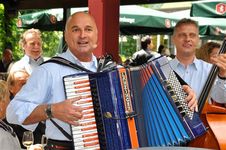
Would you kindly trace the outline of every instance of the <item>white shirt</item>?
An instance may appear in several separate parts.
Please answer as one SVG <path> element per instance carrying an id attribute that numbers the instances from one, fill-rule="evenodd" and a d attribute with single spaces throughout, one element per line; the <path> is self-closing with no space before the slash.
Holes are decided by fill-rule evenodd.
<path id="1" fill-rule="evenodd" d="M 36 61 L 28 56 L 26 55 L 24 55 L 19 61 L 15 62 L 10 70 L 10 72 L 16 71 L 18 70 L 25 69 L 29 74 L 33 73 L 31 72 L 42 63 L 44 62 L 44 58 L 42 57 L 41 57 Z"/>

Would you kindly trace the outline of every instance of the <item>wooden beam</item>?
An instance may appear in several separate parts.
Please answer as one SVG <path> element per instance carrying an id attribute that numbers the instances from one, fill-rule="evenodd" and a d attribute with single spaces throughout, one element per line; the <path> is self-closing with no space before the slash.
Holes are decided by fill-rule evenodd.
<path id="1" fill-rule="evenodd" d="M 80 7 L 87 7 L 88 5 L 88 0 L 48 0 L 48 2 L 45 0 L 18 0 L 18 3 L 15 4 L 15 6 L 11 6 L 18 10 L 31 9 L 42 9 L 59 8 L 63 8 Z M 9 2 L 8 5 L 10 5 Z"/>
<path id="2" fill-rule="evenodd" d="M 89 0 L 89 11 L 94 17 L 96 21 L 98 29 L 98 46 L 94 52 L 94 53 L 98 58 L 98 56 L 102 56 L 106 54 L 108 54 L 112 55 L 114 60 L 118 62 L 120 60 L 119 53 L 118 39 L 119 37 L 119 12 L 120 0 L 116 0 L 112 1 L 108 0 L 105 1 L 101 0 Z"/>

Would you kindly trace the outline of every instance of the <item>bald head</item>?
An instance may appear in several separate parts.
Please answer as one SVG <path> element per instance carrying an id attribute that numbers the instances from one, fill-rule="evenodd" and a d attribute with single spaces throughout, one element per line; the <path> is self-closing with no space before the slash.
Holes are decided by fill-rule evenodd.
<path id="1" fill-rule="evenodd" d="M 95 28 L 97 29 L 96 23 L 94 17 L 90 14 L 86 12 L 76 12 L 70 16 L 67 20 L 65 27 L 65 32 L 67 30 L 69 26 L 71 21 L 76 18 L 81 18 L 85 17 L 89 18 L 92 23 L 94 23 Z"/>
<path id="2" fill-rule="evenodd" d="M 92 57 L 92 53 L 93 51 L 97 46 L 98 33 L 97 28 L 95 21 L 95 20 L 90 14 L 83 12 L 76 12 L 69 17 L 66 23 L 65 30 L 65 40 L 67 44 L 70 51 L 81 61 L 86 61 L 84 62 L 91 61 Z"/>

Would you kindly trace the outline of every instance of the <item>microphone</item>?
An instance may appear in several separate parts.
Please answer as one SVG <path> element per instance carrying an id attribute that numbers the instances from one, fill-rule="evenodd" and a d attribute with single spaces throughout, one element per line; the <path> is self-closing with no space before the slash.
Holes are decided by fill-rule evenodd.
<path id="1" fill-rule="evenodd" d="M 96 49 L 98 45 L 97 44 L 93 44 L 92 47 L 94 49 Z"/>

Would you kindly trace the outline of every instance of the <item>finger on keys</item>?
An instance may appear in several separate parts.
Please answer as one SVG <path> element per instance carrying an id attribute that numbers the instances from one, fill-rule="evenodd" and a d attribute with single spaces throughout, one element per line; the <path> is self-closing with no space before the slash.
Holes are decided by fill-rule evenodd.
<path id="1" fill-rule="evenodd" d="M 193 99 L 196 99 L 196 95 L 194 91 L 187 85 L 183 85 L 183 88 L 187 95 L 186 99 L 188 102 Z"/>
<path id="2" fill-rule="evenodd" d="M 79 126 L 79 122 L 77 121 L 69 121 L 69 124 L 76 126 Z"/>
<path id="3" fill-rule="evenodd" d="M 188 103 L 192 98 L 191 94 L 190 89 L 187 85 L 183 85 L 183 89 L 184 91 L 187 95 L 187 97 L 185 99 Z"/>
<path id="4" fill-rule="evenodd" d="M 72 104 L 77 101 L 81 99 L 83 97 L 79 96 L 77 96 L 75 97 L 70 99 L 70 100 Z"/>

